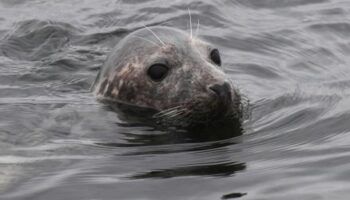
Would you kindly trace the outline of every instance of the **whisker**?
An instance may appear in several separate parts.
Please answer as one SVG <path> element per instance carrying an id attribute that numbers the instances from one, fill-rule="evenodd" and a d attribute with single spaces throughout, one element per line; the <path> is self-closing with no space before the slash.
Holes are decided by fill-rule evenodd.
<path id="1" fill-rule="evenodd" d="M 195 33 L 196 37 L 198 37 L 199 25 L 200 27 L 199 18 L 197 22 L 196 35 Z"/>
<path id="2" fill-rule="evenodd" d="M 189 8 L 188 7 L 189 18 L 190 22 L 189 20 L 190 26 L 190 32 L 191 40 L 193 35 L 192 32 L 192 23 L 191 12 Z"/>
<path id="3" fill-rule="evenodd" d="M 178 116 L 182 113 L 180 112 L 173 115 L 169 116 L 167 116 L 163 117 L 162 119 L 163 121 L 167 120 L 168 121 L 172 120 L 172 121 L 174 120 L 178 120 L 177 117 Z"/>
<path id="4" fill-rule="evenodd" d="M 145 41 L 149 42 L 160 47 L 162 47 L 160 45 L 155 42 L 141 37 L 137 36 L 131 36 L 133 37 L 144 40 Z"/>
<path id="5" fill-rule="evenodd" d="M 161 115 L 157 115 L 157 117 L 161 117 L 163 118 L 167 117 L 165 118 L 171 117 L 171 115 L 179 113 L 179 111 L 178 110 L 174 110 L 169 112 L 163 113 Z"/>
<path id="6" fill-rule="evenodd" d="M 156 116 L 156 117 L 161 118 L 159 117 L 164 118 L 171 118 L 177 115 L 182 113 L 182 112 L 186 110 L 187 109 L 176 110 L 178 109 L 174 110 L 164 113 L 161 114 Z"/>
<path id="7" fill-rule="evenodd" d="M 177 106 L 166 109 L 159 112 L 156 114 L 161 114 L 169 112 L 173 110 L 175 110 L 183 106 L 180 106 L 182 105 L 178 106 Z"/>
<path id="8" fill-rule="evenodd" d="M 153 32 L 150 28 L 145 25 L 143 25 L 146 29 L 152 33 L 164 46 L 166 44 Z"/>
<path id="9" fill-rule="evenodd" d="M 179 112 L 176 110 L 171 110 L 173 111 L 165 112 L 159 112 L 153 115 L 152 118 L 156 118 L 154 119 L 161 118 L 165 118 L 172 113 L 168 113 L 170 112 L 174 113 L 175 112 Z"/>
<path id="10" fill-rule="evenodd" d="M 180 113 L 182 114 L 175 117 L 177 117 L 177 120 L 184 120 L 190 118 L 191 117 L 190 113 L 191 114 L 190 112 L 182 112 L 184 113 Z"/>
<path id="11" fill-rule="evenodd" d="M 176 117 L 185 113 L 184 111 L 186 111 L 186 109 L 181 109 L 183 110 L 179 110 L 176 112 L 168 113 L 170 114 L 164 116 L 167 118 L 172 118 Z"/>

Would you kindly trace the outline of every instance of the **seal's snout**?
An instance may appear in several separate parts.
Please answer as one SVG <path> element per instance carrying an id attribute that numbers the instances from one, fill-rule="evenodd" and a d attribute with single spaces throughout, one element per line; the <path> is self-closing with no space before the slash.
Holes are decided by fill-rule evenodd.
<path id="1" fill-rule="evenodd" d="M 231 100 L 231 86 L 226 82 L 225 82 L 221 84 L 214 84 L 209 86 L 209 89 L 213 92 L 214 92 L 217 97 L 222 101 L 227 102 L 225 101 Z"/>
<path id="2" fill-rule="evenodd" d="M 219 83 L 213 84 L 208 87 L 215 95 L 215 97 L 218 107 L 217 109 L 218 113 L 226 113 L 226 112 L 231 105 L 232 103 L 232 98 L 231 87 L 229 83 L 225 82 L 223 83 Z"/>

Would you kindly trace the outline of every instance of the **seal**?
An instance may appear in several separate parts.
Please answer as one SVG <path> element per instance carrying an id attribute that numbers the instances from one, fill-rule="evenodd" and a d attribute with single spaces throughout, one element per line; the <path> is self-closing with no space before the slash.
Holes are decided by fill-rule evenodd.
<path id="1" fill-rule="evenodd" d="M 222 121 L 242 118 L 241 98 L 238 91 L 224 73 L 219 50 L 214 45 L 175 28 L 156 26 L 143 28 L 129 34 L 116 45 L 107 58 L 94 83 L 92 89 L 97 99 L 144 108 L 150 108 L 157 112 L 152 116 L 158 123 L 169 126 L 189 127 L 200 125 L 207 125 Z"/>

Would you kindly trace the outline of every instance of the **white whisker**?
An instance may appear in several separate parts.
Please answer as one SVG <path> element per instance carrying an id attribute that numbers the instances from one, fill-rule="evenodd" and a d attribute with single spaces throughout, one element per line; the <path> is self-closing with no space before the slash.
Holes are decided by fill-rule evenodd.
<path id="1" fill-rule="evenodd" d="M 186 114 L 187 109 L 180 105 L 181 106 L 177 106 L 167 109 L 163 110 L 159 112 L 154 115 L 153 114 L 153 118 L 161 118 L 163 120 L 174 120 L 179 116 Z"/>
<path id="2" fill-rule="evenodd" d="M 176 112 L 169 113 L 163 117 L 170 118 L 174 118 L 185 113 L 184 111 L 187 109 L 181 109 L 183 110 L 179 110 Z"/>
<path id="3" fill-rule="evenodd" d="M 199 18 L 197 22 L 196 34 L 195 34 L 197 38 L 198 35 L 200 23 L 199 22 Z"/>
<path id="4" fill-rule="evenodd" d="M 176 116 L 180 115 L 182 113 L 180 112 L 178 113 L 176 113 L 172 115 L 163 117 L 164 119 L 171 120 L 169 119 L 174 120 L 174 117 L 176 120 Z"/>
<path id="5" fill-rule="evenodd" d="M 188 9 L 189 16 L 190 24 L 190 32 L 191 40 L 193 36 L 192 31 L 192 25 L 191 12 L 189 8 Z"/>
<path id="6" fill-rule="evenodd" d="M 186 116 L 187 118 L 190 114 L 190 112 L 184 112 L 180 113 L 174 117 L 178 117 L 178 121 L 180 119 L 185 119 Z"/>
<path id="7" fill-rule="evenodd" d="M 176 107 L 172 107 L 161 111 L 156 114 L 161 114 L 169 112 L 173 110 L 175 110 L 183 106 L 174 106 Z"/>
<path id="8" fill-rule="evenodd" d="M 142 25 L 153 34 L 164 46 L 166 44 L 153 32 L 150 28 L 145 25 Z"/>
<path id="9" fill-rule="evenodd" d="M 182 110 L 172 110 L 172 111 L 164 113 L 162 113 L 162 114 L 157 116 L 157 117 L 168 118 L 172 118 L 172 116 L 175 116 L 184 111 Z"/>
<path id="10" fill-rule="evenodd" d="M 162 47 L 160 45 L 155 42 L 141 37 L 137 36 L 131 36 L 133 37 L 144 40 L 145 41 L 149 42 L 160 47 Z"/>

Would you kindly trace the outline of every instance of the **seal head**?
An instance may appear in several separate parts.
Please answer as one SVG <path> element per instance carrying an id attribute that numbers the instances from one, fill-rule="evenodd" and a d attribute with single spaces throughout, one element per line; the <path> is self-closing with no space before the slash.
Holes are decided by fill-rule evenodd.
<path id="1" fill-rule="evenodd" d="M 241 118 L 241 110 L 240 95 L 223 71 L 219 50 L 212 45 L 177 29 L 166 27 L 153 27 L 141 29 L 130 34 L 118 43 L 108 57 L 104 65 L 100 71 L 93 86 L 94 92 L 98 99 L 107 100 L 129 105 L 153 109 L 158 112 L 153 116 L 159 123 L 175 126 L 190 126 L 208 124 L 225 119 Z"/>

